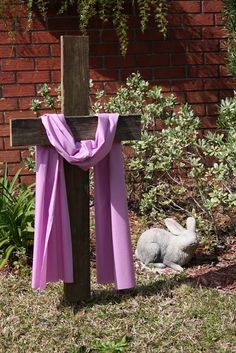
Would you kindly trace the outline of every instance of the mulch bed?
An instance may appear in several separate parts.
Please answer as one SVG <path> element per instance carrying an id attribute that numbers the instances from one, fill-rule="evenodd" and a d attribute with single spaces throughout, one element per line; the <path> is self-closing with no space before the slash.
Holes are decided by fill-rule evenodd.
<path id="1" fill-rule="evenodd" d="M 236 242 L 235 227 L 231 229 L 226 228 L 228 237 L 221 237 L 224 238 L 222 249 L 220 246 L 213 253 L 209 253 L 199 246 L 194 257 L 191 262 L 185 270 L 188 279 L 199 286 L 215 288 L 221 291 L 231 294 L 236 294 Z M 138 218 L 134 213 L 130 213 L 130 218 L 131 228 L 133 232 L 138 233 L 137 238 L 144 230 L 145 226 L 140 223 Z M 171 277 L 177 273 L 169 267 L 165 269 L 154 269 L 149 271 L 162 274 Z M 137 259 L 135 262 L 136 273 L 140 273 L 148 271 Z"/>
<path id="2" fill-rule="evenodd" d="M 191 262 L 185 270 L 185 274 L 190 281 L 198 286 L 203 287 L 210 287 L 229 294 L 236 295 L 236 238 L 234 241 L 228 244 L 225 250 L 218 255 L 205 252 L 200 248 L 199 248 Z M 156 274 L 161 274 L 166 276 L 171 277 L 175 276 L 177 272 L 169 268 L 162 269 L 150 268 L 144 266 L 141 262 L 136 260 L 135 263 L 136 272 L 140 274 L 146 272 L 152 272 Z"/>
<path id="3" fill-rule="evenodd" d="M 212 287 L 231 294 L 236 294 L 236 239 L 232 239 L 234 240 L 228 241 L 226 248 L 221 254 L 217 256 L 205 254 L 200 252 L 196 254 L 196 258 L 195 263 L 193 266 L 186 269 L 186 273 L 190 279 L 194 281 L 198 285 L 203 286 L 207 286 Z"/>

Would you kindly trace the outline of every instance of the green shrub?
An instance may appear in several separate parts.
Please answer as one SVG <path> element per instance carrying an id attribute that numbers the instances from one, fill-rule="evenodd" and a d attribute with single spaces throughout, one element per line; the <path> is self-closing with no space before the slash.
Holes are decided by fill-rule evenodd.
<path id="1" fill-rule="evenodd" d="M 30 246 L 32 246 L 34 229 L 33 227 L 34 223 L 34 186 L 23 186 L 16 183 L 20 172 L 20 169 L 16 174 L 12 180 L 8 181 L 8 172 L 7 165 L 5 165 L 4 173 L 2 178 L 0 178 L 0 269 L 6 264 L 8 260 L 18 260 L 21 256 L 26 256 Z"/>
<path id="2" fill-rule="evenodd" d="M 59 85 L 55 90 L 57 94 L 56 96 L 51 94 L 51 87 L 46 83 L 44 83 L 37 92 L 41 97 L 42 98 L 31 100 L 30 107 L 30 108 L 38 117 L 39 113 L 39 112 L 42 108 L 52 110 L 56 113 L 58 113 L 58 109 L 62 108 L 61 107 L 61 86 Z"/>
<path id="3" fill-rule="evenodd" d="M 142 124 L 141 141 L 125 143 L 129 152 L 126 157 L 127 165 L 127 176 L 129 205 L 147 218 L 151 224 L 167 216 L 174 214 L 181 218 L 186 218 L 189 214 L 197 217 L 199 233 L 206 239 L 220 235 L 222 219 L 218 216 L 223 214 L 227 220 L 236 204 L 236 155 L 236 94 L 232 97 L 221 101 L 219 107 L 218 130 L 201 137 L 200 120 L 193 112 L 188 104 L 179 105 L 174 95 L 164 95 L 161 88 L 156 86 L 152 87 L 137 73 L 127 78 L 126 84 L 120 87 L 115 95 L 107 99 L 102 91 L 97 92 L 96 100 L 92 108 L 92 113 L 97 113 L 102 111 L 115 112 L 122 114 L 141 114 Z M 49 100 L 50 90 L 49 85 L 43 85 L 40 91 L 42 98 L 39 104 L 45 106 Z M 35 166 L 33 157 L 34 150 L 31 156 L 25 162 L 32 170 Z M 60 95 L 50 100 L 53 109 L 57 104 Z M 157 126 L 161 123 L 164 127 L 157 132 Z M 34 110 L 37 113 L 41 107 L 37 105 Z"/>
<path id="4" fill-rule="evenodd" d="M 232 129 L 233 129 L 233 132 L 236 128 L 236 92 L 235 90 L 233 97 L 228 97 L 224 99 L 222 99 L 220 104 L 218 108 L 219 116 L 218 121 L 218 125 L 221 130 L 225 130 L 228 131 Z"/>
<path id="5" fill-rule="evenodd" d="M 133 153 L 129 153 L 127 165 L 129 204 L 137 209 L 152 223 L 174 213 L 181 218 L 190 215 L 197 217 L 199 233 L 206 239 L 219 234 L 220 220 L 215 216 L 223 212 L 228 215 L 230 211 L 236 204 L 236 190 L 235 186 L 236 166 L 236 133 L 234 115 L 236 118 L 235 99 L 222 101 L 219 109 L 220 113 L 219 124 L 230 126 L 230 134 L 218 130 L 214 133 L 209 133 L 201 138 L 200 131 L 200 119 L 196 117 L 188 104 L 178 105 L 173 95 L 163 95 L 161 87 L 150 87 L 149 83 L 143 80 L 140 74 L 132 74 L 127 80 L 125 85 L 119 88 L 115 96 L 111 97 L 107 102 L 103 100 L 103 92 L 98 92 L 96 101 L 93 107 L 95 112 L 101 111 L 118 112 L 122 114 L 142 114 L 142 135 L 140 141 L 128 143 L 129 147 Z M 156 126 L 161 121 L 164 126 L 160 131 L 156 131 Z M 231 110 L 231 119 L 227 113 Z"/>
<path id="6" fill-rule="evenodd" d="M 34 113 L 37 117 L 39 117 L 41 109 L 48 109 L 53 112 L 58 114 L 61 107 L 61 87 L 60 85 L 55 89 L 56 95 L 52 95 L 51 91 L 51 87 L 46 83 L 44 83 L 37 92 L 40 96 L 40 98 L 34 99 L 32 99 L 30 104 L 30 108 Z M 30 170 L 28 171 L 36 171 L 35 158 L 35 148 L 36 147 L 32 146 L 29 149 L 29 156 L 23 160 L 24 165 Z"/>

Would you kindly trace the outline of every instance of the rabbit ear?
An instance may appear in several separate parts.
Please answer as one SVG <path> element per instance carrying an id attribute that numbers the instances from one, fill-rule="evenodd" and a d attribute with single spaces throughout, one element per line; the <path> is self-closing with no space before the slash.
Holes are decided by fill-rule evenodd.
<path id="1" fill-rule="evenodd" d="M 167 218 L 166 220 L 165 218 L 165 223 L 170 232 L 175 235 L 179 235 L 185 231 L 185 229 L 176 221 L 171 218 Z"/>
<path id="2" fill-rule="evenodd" d="M 196 228 L 196 221 L 194 217 L 188 217 L 186 222 L 187 228 L 187 230 L 195 232 Z"/>

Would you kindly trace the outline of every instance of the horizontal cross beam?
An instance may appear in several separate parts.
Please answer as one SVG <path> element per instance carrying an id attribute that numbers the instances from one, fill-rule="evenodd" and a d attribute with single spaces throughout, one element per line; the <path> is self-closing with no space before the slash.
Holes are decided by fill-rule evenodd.
<path id="1" fill-rule="evenodd" d="M 10 123 L 11 135 L 11 146 L 42 145 L 50 145 L 45 129 L 40 119 L 33 118 L 31 119 L 27 118 L 23 119 L 12 119 Z M 76 141 L 94 139 L 97 126 L 97 116 L 84 116 L 76 117 L 72 117 L 66 117 L 66 121 L 69 126 Z M 116 142 L 132 140 L 139 140 L 141 133 L 141 121 L 139 115 L 131 115 L 127 116 L 119 116 L 118 124 L 115 139 Z"/>

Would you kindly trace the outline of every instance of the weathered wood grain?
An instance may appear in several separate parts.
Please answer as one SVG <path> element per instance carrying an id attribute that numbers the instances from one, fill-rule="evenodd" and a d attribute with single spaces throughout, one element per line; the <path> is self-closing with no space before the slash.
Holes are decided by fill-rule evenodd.
<path id="1" fill-rule="evenodd" d="M 71 230 L 73 266 L 74 283 L 64 283 L 64 296 L 65 300 L 71 303 L 76 303 L 90 298 L 90 243 L 89 220 L 89 172 L 72 165 L 65 161 L 64 166 Z M 61 47 L 62 101 L 62 112 L 66 115 L 88 115 L 89 79 L 89 46 L 88 37 L 63 36 L 61 39 Z M 80 136 L 83 138 L 83 131 Z M 73 122 L 73 118 L 68 120 Z"/>
<path id="2" fill-rule="evenodd" d="M 10 123 L 11 125 L 11 146 L 34 145 L 49 145 L 49 141 L 47 137 L 46 132 L 44 128 L 40 119 L 32 118 L 33 119 L 25 118 L 27 119 L 20 118 L 22 119 L 12 119 Z M 97 125 L 97 116 L 89 117 L 87 116 L 75 117 L 67 116 L 66 120 L 71 130 L 76 141 L 79 141 L 83 139 L 94 139 Z M 140 140 L 141 129 L 140 116 L 136 115 L 131 115 L 129 116 L 121 116 L 120 115 L 115 138 L 116 141 L 133 140 Z"/>
<path id="3" fill-rule="evenodd" d="M 62 89 L 61 87 L 62 99 L 62 110 L 67 116 L 88 114 L 89 90 L 89 41 L 87 36 L 61 36 L 61 81 Z"/>

